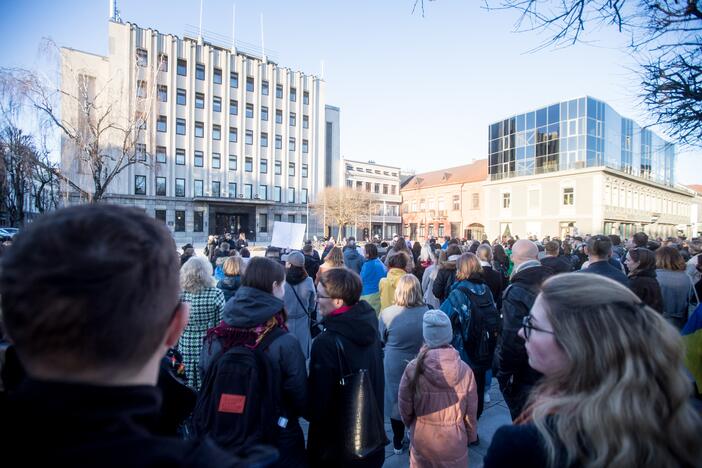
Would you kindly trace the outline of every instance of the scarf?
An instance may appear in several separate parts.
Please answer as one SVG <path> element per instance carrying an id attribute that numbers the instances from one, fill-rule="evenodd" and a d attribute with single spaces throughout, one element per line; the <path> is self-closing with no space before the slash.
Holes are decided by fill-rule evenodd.
<path id="1" fill-rule="evenodd" d="M 205 338 L 205 342 L 210 344 L 217 338 L 222 345 L 224 351 L 236 346 L 244 346 L 250 349 L 255 349 L 260 343 L 263 338 L 272 330 L 276 327 L 288 331 L 281 311 L 270 318 L 266 322 L 251 328 L 241 328 L 230 326 L 226 322 L 222 321 L 215 327 L 208 330 Z"/>

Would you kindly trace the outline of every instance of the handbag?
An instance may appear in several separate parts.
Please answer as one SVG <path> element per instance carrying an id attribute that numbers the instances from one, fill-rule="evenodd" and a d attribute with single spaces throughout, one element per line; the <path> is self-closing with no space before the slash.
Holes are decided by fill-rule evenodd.
<path id="1" fill-rule="evenodd" d="M 316 320 L 317 314 L 317 306 L 315 303 L 315 309 L 312 315 L 307 310 L 307 309 L 302 302 L 294 287 L 291 284 L 290 287 L 294 294 L 303 311 L 308 317 L 310 321 L 309 325 L 311 337 L 313 339 L 322 332 L 320 323 Z"/>
<path id="2" fill-rule="evenodd" d="M 343 456 L 345 460 L 357 461 L 364 460 L 382 450 L 389 442 L 385 432 L 384 420 L 379 408 L 367 369 L 361 369 L 352 373 L 348 364 L 341 341 L 335 336 L 337 355 L 341 377 L 339 382 L 341 399 L 339 409 L 340 419 L 338 427 L 340 428 L 343 445 Z"/>

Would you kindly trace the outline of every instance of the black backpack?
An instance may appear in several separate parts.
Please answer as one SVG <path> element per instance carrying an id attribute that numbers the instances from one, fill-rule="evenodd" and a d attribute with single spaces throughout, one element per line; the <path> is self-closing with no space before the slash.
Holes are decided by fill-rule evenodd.
<path id="1" fill-rule="evenodd" d="M 459 314 L 464 349 L 474 367 L 487 369 L 491 367 L 494 353 L 501 330 L 502 320 L 500 314 L 497 309 L 490 290 L 486 287 L 485 293 L 481 295 L 473 293 L 470 289 L 463 287 L 456 288 L 467 297 L 470 303 L 469 324 L 463 323 L 463 317 Z"/>
<path id="2" fill-rule="evenodd" d="M 223 448 L 230 449 L 235 453 L 239 450 L 257 444 L 273 444 L 277 430 L 278 418 L 282 416 L 279 404 L 280 400 L 279 383 L 266 352 L 269 345 L 276 339 L 286 333 L 277 326 L 266 335 L 255 349 L 250 349 L 244 346 L 234 346 L 214 359 L 205 375 L 192 416 L 192 428 L 195 437 L 209 436 Z"/>

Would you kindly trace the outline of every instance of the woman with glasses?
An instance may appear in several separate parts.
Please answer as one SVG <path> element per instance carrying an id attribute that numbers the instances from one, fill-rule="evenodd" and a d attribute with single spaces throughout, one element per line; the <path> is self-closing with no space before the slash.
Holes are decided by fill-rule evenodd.
<path id="1" fill-rule="evenodd" d="M 519 334 L 525 341 L 530 366 L 545 375 L 532 393 L 525 410 L 512 426 L 501 427 L 496 433 L 484 461 L 485 468 L 508 466 L 533 467 L 595 467 L 610 466 L 625 467 L 702 466 L 702 446 L 699 442 L 702 421 L 689 402 L 691 385 L 683 369 L 683 346 L 677 331 L 658 313 L 646 305 L 631 291 L 617 282 L 598 275 L 590 275 L 585 282 L 580 274 L 561 274 L 546 280 Z"/>

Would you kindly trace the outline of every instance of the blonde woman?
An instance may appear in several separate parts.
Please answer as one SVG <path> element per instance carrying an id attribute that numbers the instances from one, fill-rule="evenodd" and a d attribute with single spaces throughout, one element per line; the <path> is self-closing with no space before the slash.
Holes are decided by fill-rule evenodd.
<path id="1" fill-rule="evenodd" d="M 339 247 L 336 246 L 331 249 L 326 257 L 324 262 L 320 265 L 317 276 L 318 277 L 324 272 L 334 268 L 343 268 L 344 266 L 343 250 Z"/>
<path id="2" fill-rule="evenodd" d="M 393 434 L 394 453 L 398 454 L 402 452 L 405 429 L 401 419 L 398 407 L 398 395 L 399 385 L 406 366 L 409 361 L 415 358 L 423 342 L 422 327 L 422 321 L 424 314 L 428 309 L 424 302 L 421 286 L 417 278 L 411 274 L 404 274 L 397 283 L 394 296 L 394 305 L 382 310 L 379 319 L 379 328 L 381 340 L 385 345 L 384 361 L 385 383 L 385 389 L 384 406 L 385 416 L 390 418 Z"/>
<path id="3" fill-rule="evenodd" d="M 223 309 L 225 302 L 223 292 L 216 288 L 212 274 L 212 266 L 205 257 L 196 256 L 191 258 L 180 269 L 180 280 L 182 291 L 181 301 L 189 304 L 189 318 L 188 323 L 178 343 L 178 350 L 182 353 L 188 379 L 188 384 L 196 390 L 199 390 L 201 383 L 198 366 L 203 340 L 208 329 L 214 327 L 221 321 Z"/>
<path id="4" fill-rule="evenodd" d="M 223 291 L 225 302 L 234 296 L 241 284 L 241 277 L 243 273 L 242 260 L 240 256 L 236 255 L 237 256 L 231 256 L 226 258 L 222 266 L 223 274 L 223 278 L 218 281 L 217 288 Z"/>
<path id="5" fill-rule="evenodd" d="M 535 467 L 702 467 L 702 446 L 699 442 L 702 421 L 689 402 L 690 384 L 683 368 L 683 344 L 677 331 L 658 313 L 644 304 L 633 292 L 615 281 L 593 274 L 584 282 L 580 274 L 561 274 L 546 280 L 518 334 L 525 340 L 530 365 L 545 376 L 532 393 L 526 409 L 517 420 L 517 425 L 499 428 L 484 460 L 485 468 L 508 466 Z"/>

